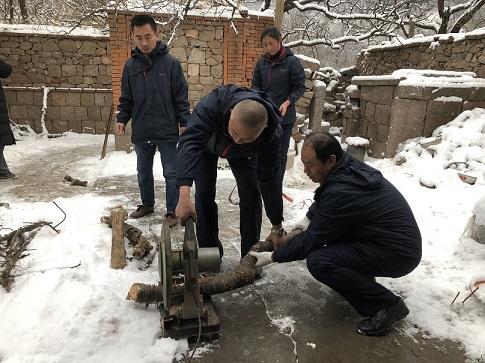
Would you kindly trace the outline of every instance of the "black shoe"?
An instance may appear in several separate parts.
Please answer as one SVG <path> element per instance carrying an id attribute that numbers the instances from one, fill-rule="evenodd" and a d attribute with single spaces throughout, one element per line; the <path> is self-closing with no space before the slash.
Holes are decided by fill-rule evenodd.
<path id="1" fill-rule="evenodd" d="M 358 324 L 357 328 L 357 332 L 363 335 L 370 336 L 382 336 L 387 334 L 392 327 L 395 322 L 404 318 L 410 313 L 402 298 L 399 298 L 398 302 L 392 305 L 387 307 L 380 310 L 375 314 L 369 318 L 363 320 Z"/>
<path id="2" fill-rule="evenodd" d="M 142 204 L 143 205 L 138 205 L 136 210 L 130 214 L 130 217 L 135 219 L 154 213 L 154 209 L 153 207 L 149 207 Z"/>
<path id="3" fill-rule="evenodd" d="M 4 174 L 0 174 L 0 179 L 17 179 L 17 176 L 15 174 L 8 172 L 10 173 Z"/>

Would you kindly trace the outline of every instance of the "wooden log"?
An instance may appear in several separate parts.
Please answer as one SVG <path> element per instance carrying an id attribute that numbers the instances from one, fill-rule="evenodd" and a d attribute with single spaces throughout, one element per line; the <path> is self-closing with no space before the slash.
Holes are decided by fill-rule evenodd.
<path id="1" fill-rule="evenodd" d="M 127 265 L 126 258 L 126 252 L 124 244 L 124 222 L 127 217 L 127 212 L 121 207 L 117 207 L 111 210 L 111 218 L 112 238 L 111 261 L 111 267 L 115 269 L 123 269 Z"/>
<path id="2" fill-rule="evenodd" d="M 255 268 L 256 258 L 247 254 L 239 263 L 234 270 L 215 274 L 208 276 L 199 276 L 199 285 L 201 293 L 212 295 L 223 293 L 235 289 L 246 286 L 253 283 L 255 279 Z M 153 285 L 138 283 L 133 284 L 128 293 L 126 299 L 141 303 L 159 303 L 163 301 L 162 294 L 162 287 L 159 285 Z M 260 241 L 253 246 L 250 250 L 256 252 L 273 251 L 273 246 L 270 241 Z M 177 295 L 182 295 L 184 292 L 184 284 L 172 284 L 172 296 Z"/>
<path id="3" fill-rule="evenodd" d="M 125 237 L 127 237 L 131 246 L 134 246 L 133 251 L 133 257 L 139 260 L 145 257 L 153 248 L 152 244 L 146 237 L 142 235 L 142 231 L 136 227 L 133 226 L 127 223 L 124 223 L 123 228 L 123 232 Z M 111 216 L 102 216 L 99 222 L 107 224 L 111 227 L 112 225 L 111 220 Z"/>

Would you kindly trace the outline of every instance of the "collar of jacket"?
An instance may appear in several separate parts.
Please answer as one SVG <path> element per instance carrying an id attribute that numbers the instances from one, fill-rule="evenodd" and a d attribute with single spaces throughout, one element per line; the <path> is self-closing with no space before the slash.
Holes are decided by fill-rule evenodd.
<path id="1" fill-rule="evenodd" d="M 168 49 L 166 45 L 160 41 L 157 41 L 157 43 L 154 49 L 148 54 L 143 53 L 138 47 L 135 47 L 132 51 L 131 56 L 137 58 L 144 59 L 146 63 L 149 63 L 149 60 L 160 56 L 164 54 L 168 53 Z"/>
<path id="2" fill-rule="evenodd" d="M 273 56 L 267 53 L 264 54 L 263 57 L 266 60 L 271 63 L 278 63 L 282 61 L 290 55 L 293 55 L 292 51 L 289 48 L 282 46 L 278 52 Z"/>

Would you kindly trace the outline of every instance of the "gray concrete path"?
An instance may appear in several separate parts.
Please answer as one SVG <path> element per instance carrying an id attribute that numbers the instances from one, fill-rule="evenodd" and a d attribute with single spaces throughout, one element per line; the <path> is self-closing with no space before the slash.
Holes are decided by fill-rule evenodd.
<path id="1" fill-rule="evenodd" d="M 205 350 L 195 362 L 219 363 L 236 362 L 391 362 L 464 362 L 466 358 L 461 346 L 453 342 L 421 337 L 426 332 L 420 332 L 411 337 L 403 333 L 404 328 L 408 323 L 405 319 L 388 336 L 381 338 L 362 337 L 355 332 L 355 327 L 360 318 L 346 302 L 333 292 L 313 279 L 309 274 L 303 261 L 269 267 L 255 285 L 212 297 L 221 320 L 222 329 L 218 339 L 210 343 L 203 343 Z M 0 181 L 2 190 L 8 194 L 29 202 L 53 200 L 58 197 L 68 197 L 88 193 L 95 193 L 101 195 L 118 196 L 121 203 L 130 211 L 135 208 L 139 200 L 136 176 L 101 178 L 91 182 L 88 188 L 72 187 L 62 181 L 64 175 L 72 171 L 73 166 L 84 158 L 99 156 L 100 149 L 89 146 L 68 150 L 56 150 L 24 160 L 22 166 L 14 170 L 20 179 Z M 239 208 L 228 203 L 228 196 L 235 183 L 230 178 L 218 181 L 218 201 L 221 218 L 220 222 L 221 239 L 226 247 L 222 267 L 224 271 L 233 268 L 239 260 L 238 232 Z M 158 231 L 164 211 L 163 204 L 164 191 L 161 174 L 158 178 L 156 214 L 138 221 L 129 221 L 146 231 Z M 262 238 L 270 227 L 265 220 Z M 75 178 L 83 179 L 83 175 L 72 173 Z"/>

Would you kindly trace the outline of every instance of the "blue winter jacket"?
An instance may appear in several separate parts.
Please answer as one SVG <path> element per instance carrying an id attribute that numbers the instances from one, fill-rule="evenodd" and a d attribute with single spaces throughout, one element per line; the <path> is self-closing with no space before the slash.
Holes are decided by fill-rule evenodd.
<path id="1" fill-rule="evenodd" d="M 157 41 L 157 46 L 150 54 L 146 55 L 137 48 L 133 50 L 131 58 L 127 60 L 124 67 L 121 85 L 121 95 L 119 101 L 117 121 L 125 124 L 132 119 L 132 143 L 151 142 L 177 142 L 179 135 L 179 126 L 185 126 L 190 113 L 187 84 L 179 61 L 169 54 L 165 44 Z"/>
<path id="2" fill-rule="evenodd" d="M 305 259 L 310 252 L 327 245 L 350 242 L 363 242 L 371 244 L 379 244 L 404 257 L 413 257 L 419 261 L 421 257 L 421 238 L 419 229 L 411 209 L 401 193 L 375 169 L 345 152 L 343 157 L 339 161 L 335 170 L 330 173 L 325 183 L 316 190 L 313 203 L 307 215 L 311 220 L 307 230 L 299 234 L 273 253 L 273 260 L 277 262 L 284 262 Z"/>
<path id="3" fill-rule="evenodd" d="M 197 169 L 198 162 L 203 152 L 208 152 L 231 159 L 236 158 L 258 158 L 258 177 L 267 216 L 273 224 L 279 224 L 283 219 L 282 190 L 281 181 L 278 177 L 280 165 L 279 160 L 281 129 L 280 122 L 281 116 L 276 106 L 265 93 L 234 85 L 225 85 L 217 87 L 206 96 L 198 102 L 189 118 L 186 131 L 181 135 L 178 147 L 176 165 L 178 186 L 192 185 L 196 173 L 205 171 Z M 231 109 L 239 102 L 246 99 L 252 99 L 264 104 L 268 114 L 268 124 L 260 136 L 252 144 L 235 144 L 228 132 L 228 126 Z M 245 198 L 241 194 L 239 198 Z"/>
<path id="4" fill-rule="evenodd" d="M 290 104 L 281 124 L 293 124 L 296 119 L 296 111 L 295 104 L 305 91 L 305 79 L 304 70 L 299 60 L 289 48 L 284 47 L 276 59 L 266 54 L 259 59 L 254 70 L 251 88 L 267 92 L 278 107 L 287 100 L 290 100 Z"/>

